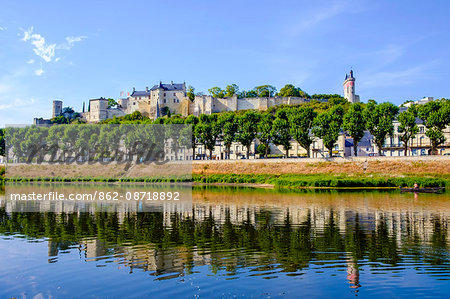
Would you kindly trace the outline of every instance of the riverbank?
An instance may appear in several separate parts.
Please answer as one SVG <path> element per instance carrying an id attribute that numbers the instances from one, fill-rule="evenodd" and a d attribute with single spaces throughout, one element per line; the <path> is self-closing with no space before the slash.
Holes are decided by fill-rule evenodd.
<path id="1" fill-rule="evenodd" d="M 424 157 L 366 157 L 323 159 L 284 159 L 191 161 L 192 175 L 155 175 L 154 169 L 147 165 L 135 165 L 129 170 L 125 171 L 122 165 L 115 164 L 105 165 L 74 165 L 70 164 L 54 165 L 20 165 L 9 168 L 5 181 L 37 181 L 60 182 L 192 182 L 196 184 L 229 185 L 239 185 L 257 187 L 297 188 L 396 188 L 406 186 L 412 186 L 417 183 L 422 187 L 445 187 L 450 188 L 450 157 L 442 156 L 428 156 Z M 185 172 L 186 161 L 183 165 Z"/>

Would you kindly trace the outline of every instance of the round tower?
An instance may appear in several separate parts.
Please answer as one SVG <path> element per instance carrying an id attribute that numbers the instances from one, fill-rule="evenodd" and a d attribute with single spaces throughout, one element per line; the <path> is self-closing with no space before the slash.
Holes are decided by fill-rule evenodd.
<path id="1" fill-rule="evenodd" d="M 353 72 L 352 69 L 348 75 L 347 73 L 343 84 L 344 90 L 344 98 L 346 98 L 350 103 L 354 103 L 356 102 L 355 89 L 355 79 L 353 75 Z"/>
<path id="2" fill-rule="evenodd" d="M 52 118 L 54 118 L 58 116 L 62 115 L 62 108 L 63 102 L 59 100 L 55 100 L 53 101 Z"/>

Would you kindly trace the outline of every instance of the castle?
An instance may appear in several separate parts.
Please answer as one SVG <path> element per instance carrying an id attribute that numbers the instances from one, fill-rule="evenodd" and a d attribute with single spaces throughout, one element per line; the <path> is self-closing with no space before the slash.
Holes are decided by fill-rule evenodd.
<path id="1" fill-rule="evenodd" d="M 84 105 L 81 114 L 81 118 L 90 123 L 103 121 L 110 118 L 123 116 L 138 111 L 144 116 L 154 119 L 169 114 L 179 114 L 185 117 L 189 115 L 193 115 L 198 116 L 202 114 L 209 114 L 229 111 L 250 110 L 266 110 L 271 107 L 282 105 L 297 105 L 310 101 L 310 99 L 299 97 L 282 97 L 278 96 L 272 97 L 240 98 L 236 95 L 225 98 L 217 98 L 207 95 L 197 95 L 192 101 L 187 95 L 185 83 L 176 83 L 164 84 L 161 82 L 151 88 L 146 87 L 145 90 L 138 91 L 134 88 L 130 96 L 123 98 L 117 100 L 117 107 L 110 107 L 108 99 L 102 98 L 89 100 L 88 110 L 84 112 Z M 355 94 L 355 79 L 353 75 L 353 71 L 346 75 L 344 83 L 344 97 L 351 103 L 359 102 L 359 96 Z M 52 117 L 64 115 L 62 108 L 62 101 L 53 101 L 53 110 Z M 35 124 L 40 124 L 45 125 L 49 120 L 35 119 Z"/>
<path id="2" fill-rule="evenodd" d="M 353 75 L 353 71 L 351 70 L 350 69 L 350 73 L 346 75 L 345 79 L 343 83 L 344 91 L 344 98 L 348 100 L 351 103 L 356 103 L 360 102 L 359 95 L 355 95 L 355 79 Z"/>

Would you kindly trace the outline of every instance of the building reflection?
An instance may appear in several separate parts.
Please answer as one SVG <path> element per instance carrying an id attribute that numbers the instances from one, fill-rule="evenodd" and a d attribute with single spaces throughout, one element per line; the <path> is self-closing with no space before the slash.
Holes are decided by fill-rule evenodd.
<path id="1" fill-rule="evenodd" d="M 430 265 L 441 265 L 449 262 L 449 232 L 448 228 L 449 212 L 445 209 L 414 208 L 385 206 L 358 200 L 355 207 L 348 203 L 339 205 L 317 201 L 283 202 L 282 196 L 277 204 L 266 205 L 248 200 L 244 203 L 229 199 L 227 203 L 219 203 L 210 196 L 208 202 L 198 199 L 193 204 L 191 210 L 177 211 L 164 210 L 149 213 L 127 212 L 65 212 L 55 213 L 41 212 L 31 213 L 9 212 L 0 207 L 0 229 L 2 233 L 18 233 L 35 238 L 48 238 L 48 250 L 49 262 L 57 262 L 59 256 L 68 250 L 79 250 L 81 258 L 85 261 L 112 265 L 130 272 L 148 271 L 158 279 L 166 279 L 191 273 L 196 266 L 208 266 L 212 273 L 226 273 L 231 276 L 242 268 L 252 268 L 252 275 L 263 275 L 267 273 L 299 273 L 327 261 L 345 269 L 347 283 L 355 293 L 365 284 L 360 281 L 360 264 L 368 262 L 394 266 L 402 262 L 405 256 L 412 256 Z"/>

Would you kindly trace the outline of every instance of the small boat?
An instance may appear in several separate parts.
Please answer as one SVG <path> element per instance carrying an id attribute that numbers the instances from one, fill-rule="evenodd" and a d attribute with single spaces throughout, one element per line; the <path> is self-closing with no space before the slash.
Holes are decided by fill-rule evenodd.
<path id="1" fill-rule="evenodd" d="M 445 187 L 430 187 L 428 188 L 400 188 L 400 192 L 406 192 L 423 193 L 440 193 L 444 191 L 445 189 Z"/>

